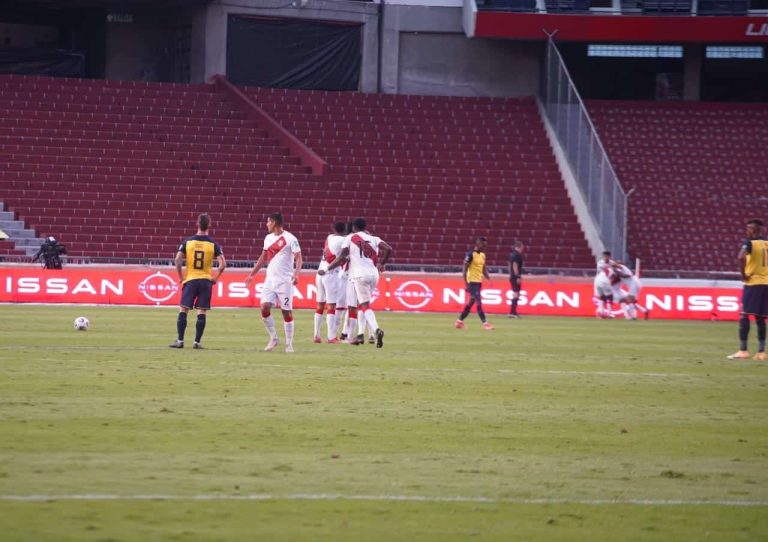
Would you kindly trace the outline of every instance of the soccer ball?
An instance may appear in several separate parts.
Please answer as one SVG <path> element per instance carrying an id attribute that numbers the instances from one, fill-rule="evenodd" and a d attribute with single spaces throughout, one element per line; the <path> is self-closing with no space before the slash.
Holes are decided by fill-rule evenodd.
<path id="1" fill-rule="evenodd" d="M 80 331 L 84 331 L 88 330 L 90 324 L 88 319 L 84 316 L 80 316 L 75 319 L 73 325 L 74 325 L 74 329 Z"/>

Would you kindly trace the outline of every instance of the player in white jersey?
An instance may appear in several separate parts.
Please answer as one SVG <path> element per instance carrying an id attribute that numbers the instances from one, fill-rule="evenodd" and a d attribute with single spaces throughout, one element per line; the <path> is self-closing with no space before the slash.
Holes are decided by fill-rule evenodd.
<path id="1" fill-rule="evenodd" d="M 294 326 L 292 309 L 293 289 L 298 280 L 302 265 L 302 257 L 299 243 L 295 236 L 283 229 L 283 216 L 279 213 L 273 213 L 267 217 L 266 227 L 269 233 L 265 238 L 262 253 L 244 282 L 248 287 L 255 274 L 267 263 L 266 279 L 261 297 L 261 307 L 262 319 L 270 336 L 270 340 L 264 350 L 271 351 L 278 345 L 279 341 L 271 311 L 273 306 L 280 307 L 283 316 L 286 345 L 285 352 L 293 352 L 293 344 Z"/>
<path id="2" fill-rule="evenodd" d="M 613 285 L 613 296 L 622 304 L 622 311 L 626 319 L 636 320 L 638 310 L 644 313 L 645 319 L 649 318 L 649 310 L 637 303 L 637 298 L 641 290 L 641 284 L 638 278 L 633 274 L 631 270 L 620 261 L 614 261 L 612 268 L 614 274 L 612 279 Z M 622 289 L 622 285 L 626 290 Z"/>
<path id="3" fill-rule="evenodd" d="M 325 241 L 321 260 L 315 280 L 317 289 L 317 307 L 314 317 L 314 332 L 313 339 L 315 343 L 321 343 L 320 330 L 323 314 L 327 304 L 326 322 L 327 326 L 327 343 L 339 343 L 336 337 L 337 323 L 336 307 L 340 304 L 346 309 L 346 283 L 342 283 L 342 269 L 338 268 L 329 273 L 327 271 L 328 266 L 341 252 L 346 230 L 346 222 L 336 222 L 333 226 L 334 233 L 328 235 Z"/>
<path id="4" fill-rule="evenodd" d="M 371 300 L 379 278 L 379 269 L 383 270 L 392 253 L 392 247 L 381 239 L 368 233 L 366 229 L 366 220 L 359 218 L 353 221 L 351 234 L 345 238 L 341 254 L 334 261 L 329 264 L 329 272 L 342 265 L 345 261 L 349 261 L 349 271 L 350 279 L 354 285 L 358 303 L 360 326 L 360 332 L 352 344 L 358 345 L 363 344 L 365 339 L 363 331 L 366 324 L 375 330 L 377 348 L 382 348 L 384 332 L 379 326 L 374 313 L 370 306 Z"/>
<path id="5" fill-rule="evenodd" d="M 597 262 L 597 270 L 594 282 L 594 300 L 597 306 L 596 315 L 599 318 L 609 318 L 614 317 L 613 312 L 613 290 L 611 280 L 613 274 L 611 252 L 609 251 L 604 251 L 601 258 Z"/>

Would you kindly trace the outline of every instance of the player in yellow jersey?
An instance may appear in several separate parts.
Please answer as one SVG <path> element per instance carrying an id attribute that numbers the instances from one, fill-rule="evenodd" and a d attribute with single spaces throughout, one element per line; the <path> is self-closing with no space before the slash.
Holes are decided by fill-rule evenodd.
<path id="1" fill-rule="evenodd" d="M 731 359 L 748 359 L 750 355 L 748 349 L 748 337 L 750 329 L 750 314 L 754 319 L 757 327 L 758 339 L 758 350 L 753 359 L 760 360 L 768 360 L 765 353 L 766 333 L 766 324 L 765 320 L 768 315 L 768 241 L 763 235 L 763 222 L 758 219 L 752 219 L 747 223 L 746 230 L 747 238 L 744 242 L 738 256 L 739 269 L 743 280 L 742 304 L 739 325 L 740 350 L 727 357 Z"/>
<path id="2" fill-rule="evenodd" d="M 180 305 L 180 311 L 177 318 L 177 327 L 178 339 L 168 346 L 174 348 L 184 348 L 184 336 L 187 325 L 187 313 L 192 308 L 197 309 L 196 333 L 193 348 L 201 349 L 201 340 L 206 324 L 206 311 L 211 309 L 212 287 L 220 278 L 226 267 L 226 262 L 221 248 L 208 234 L 210 223 L 210 218 L 208 214 L 204 213 L 199 215 L 197 223 L 198 231 L 195 235 L 183 241 L 179 247 L 175 259 L 175 264 L 179 279 L 183 286 Z M 211 276 L 214 260 L 218 263 L 218 271 L 215 277 Z M 182 260 L 186 260 L 186 275 L 184 275 L 182 268 Z"/>
<path id="3" fill-rule="evenodd" d="M 464 320 L 470 313 L 473 305 L 477 304 L 477 312 L 484 329 L 489 330 L 495 329 L 487 320 L 482 306 L 481 294 L 483 277 L 490 280 L 486 265 L 486 256 L 484 251 L 487 245 L 487 241 L 485 237 L 478 237 L 475 243 L 475 247 L 467 253 L 464 260 L 463 275 L 469 297 L 468 301 L 459 317 L 455 323 L 455 328 L 462 329 L 465 327 Z"/>

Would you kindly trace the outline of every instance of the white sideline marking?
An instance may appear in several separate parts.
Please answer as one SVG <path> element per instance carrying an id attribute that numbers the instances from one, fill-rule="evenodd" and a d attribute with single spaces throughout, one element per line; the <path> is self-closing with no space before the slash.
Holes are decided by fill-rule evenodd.
<path id="1" fill-rule="evenodd" d="M 355 495 L 333 494 L 292 494 L 288 495 L 256 494 L 235 495 L 229 494 L 169 495 L 165 494 L 127 495 L 99 494 L 71 494 L 53 495 L 35 494 L 33 495 L 0 495 L 0 501 L 33 502 L 66 501 L 247 501 L 267 501 L 278 500 L 301 501 L 332 501 L 336 500 L 417 502 L 434 503 L 469 503 L 550 505 L 555 504 L 588 505 L 596 506 L 605 505 L 674 506 L 704 506 L 759 507 L 768 506 L 768 501 L 723 500 L 637 499 L 598 499 L 498 498 L 482 497 L 398 495 Z"/>

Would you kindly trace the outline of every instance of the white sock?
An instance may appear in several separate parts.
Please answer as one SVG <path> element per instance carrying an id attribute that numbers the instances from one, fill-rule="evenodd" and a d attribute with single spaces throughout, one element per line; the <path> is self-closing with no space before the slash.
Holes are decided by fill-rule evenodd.
<path id="1" fill-rule="evenodd" d="M 351 316 L 348 320 L 347 325 L 347 331 L 346 329 L 348 339 L 350 339 L 354 337 L 354 330 L 356 329 L 357 325 L 357 318 L 353 318 Z"/>
<path id="2" fill-rule="evenodd" d="M 337 317 L 336 313 L 329 312 L 326 317 L 327 327 L 327 337 L 329 340 L 335 338 L 336 336 L 337 323 L 336 321 Z"/>
<path id="3" fill-rule="evenodd" d="M 294 321 L 284 322 L 285 337 L 286 339 L 286 345 L 291 345 L 293 340 L 294 332 Z"/>
<path id="4" fill-rule="evenodd" d="M 373 310 L 369 309 L 365 311 L 365 318 L 368 324 L 369 329 L 372 334 L 379 328 L 375 314 Z"/>
<path id="5" fill-rule="evenodd" d="M 314 316 L 314 330 L 313 337 L 318 337 L 320 334 L 320 330 L 322 319 L 322 315 L 315 311 Z"/>
<path id="6" fill-rule="evenodd" d="M 357 335 L 365 335 L 366 321 L 366 314 L 369 310 L 359 310 L 358 315 L 359 316 L 357 321 L 358 325 L 357 331 Z"/>
<path id="7" fill-rule="evenodd" d="M 631 319 L 630 310 L 629 305 L 625 303 L 623 304 L 622 305 L 622 311 L 624 315 L 625 319 Z"/>
<path id="8" fill-rule="evenodd" d="M 272 315 L 265 318 L 262 316 L 262 320 L 271 338 L 274 339 L 278 336 L 275 329 L 274 319 Z"/>
<path id="9" fill-rule="evenodd" d="M 337 336 L 340 333 L 346 333 L 346 322 L 348 318 L 348 311 L 345 309 L 337 309 L 335 322 L 337 327 L 335 331 Z M 343 318 L 340 316 L 340 312 L 345 313 Z"/>

